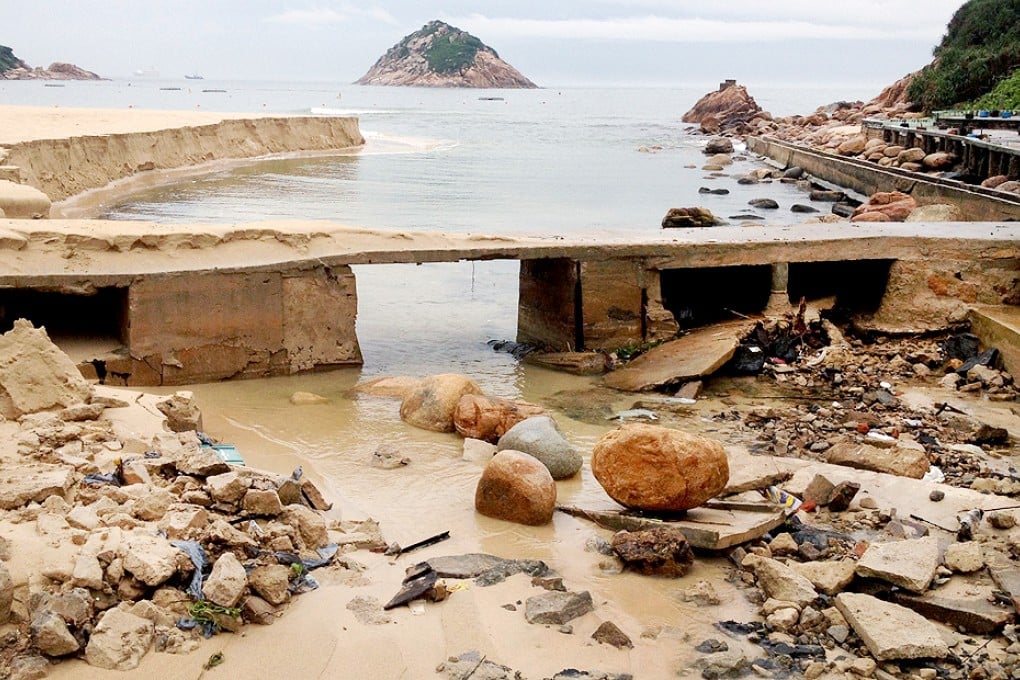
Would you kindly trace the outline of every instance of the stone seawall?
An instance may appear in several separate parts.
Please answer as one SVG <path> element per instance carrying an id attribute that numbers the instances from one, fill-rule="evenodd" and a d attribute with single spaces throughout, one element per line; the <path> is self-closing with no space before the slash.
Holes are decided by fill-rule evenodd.
<path id="1" fill-rule="evenodd" d="M 341 150 L 365 144 L 356 117 L 296 117 L 260 117 L 244 119 L 226 119 L 212 124 L 148 131 L 34 140 L 17 143 L 0 152 L 0 165 L 17 167 L 21 182 L 39 189 L 56 202 L 145 171 L 180 168 L 217 160 L 242 159 L 289 152 Z"/>
<path id="2" fill-rule="evenodd" d="M 751 151 L 768 157 L 783 167 L 800 166 L 805 172 L 818 178 L 867 195 L 882 192 L 902 191 L 911 195 L 922 205 L 949 202 L 957 204 L 970 221 L 995 221 L 1007 219 L 1020 219 L 1020 198 L 1010 199 L 1002 194 L 985 188 L 894 168 L 884 168 L 870 162 L 842 157 L 805 148 L 770 138 L 748 137 L 746 146 Z"/>

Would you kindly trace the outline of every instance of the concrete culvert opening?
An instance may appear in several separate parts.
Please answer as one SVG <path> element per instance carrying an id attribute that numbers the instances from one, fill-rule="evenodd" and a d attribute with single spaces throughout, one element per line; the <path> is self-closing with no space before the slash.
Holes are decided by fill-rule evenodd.
<path id="1" fill-rule="evenodd" d="M 769 301 L 772 277 L 770 265 L 663 270 L 659 276 L 664 307 L 672 313 L 681 328 L 689 328 L 732 319 L 739 315 L 751 315 L 761 313 Z"/>
<path id="2" fill-rule="evenodd" d="M 81 294 L 28 289 L 14 289 L 0 290 L 0 333 L 9 331 L 17 319 L 26 318 L 37 327 L 45 327 L 50 337 L 56 341 L 96 339 L 122 345 L 126 335 L 127 288 L 102 288 L 91 294 Z"/>
<path id="3" fill-rule="evenodd" d="M 835 297 L 839 308 L 852 312 L 872 312 L 878 309 L 887 287 L 892 260 L 862 260 L 854 261 L 790 263 L 787 290 L 791 303 L 797 304 L 803 297 L 809 301 Z"/>

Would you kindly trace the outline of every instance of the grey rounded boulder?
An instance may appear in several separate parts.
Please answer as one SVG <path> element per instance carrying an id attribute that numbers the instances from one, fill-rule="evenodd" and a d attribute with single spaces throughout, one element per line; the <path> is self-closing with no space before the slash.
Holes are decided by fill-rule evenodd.
<path id="1" fill-rule="evenodd" d="M 524 452 L 536 458 L 546 466 L 554 479 L 563 479 L 573 476 L 581 468 L 583 460 L 581 456 L 560 432 L 553 419 L 548 416 L 535 416 L 521 421 L 508 430 L 498 441 L 497 451 L 512 450 Z"/>

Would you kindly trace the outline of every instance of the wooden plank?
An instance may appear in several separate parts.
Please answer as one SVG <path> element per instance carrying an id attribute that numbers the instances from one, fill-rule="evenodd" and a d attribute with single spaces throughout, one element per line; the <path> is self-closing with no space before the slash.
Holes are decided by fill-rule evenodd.
<path id="1" fill-rule="evenodd" d="M 689 511 L 683 515 L 664 518 L 617 510 L 588 510 L 576 507 L 560 506 L 556 509 L 565 513 L 591 521 L 605 528 L 617 531 L 636 531 L 665 526 L 677 528 L 684 533 L 692 547 L 707 550 L 720 550 L 756 539 L 782 524 L 786 517 L 784 510 L 768 503 L 724 503 L 712 502 L 715 507 L 703 506 Z"/>

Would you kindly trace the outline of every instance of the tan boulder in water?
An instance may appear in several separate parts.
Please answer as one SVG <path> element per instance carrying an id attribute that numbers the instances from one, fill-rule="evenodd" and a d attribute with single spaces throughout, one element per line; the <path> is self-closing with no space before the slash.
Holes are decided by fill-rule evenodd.
<path id="1" fill-rule="evenodd" d="M 475 505 L 477 511 L 486 516 L 527 525 L 542 525 L 551 521 L 556 502 L 556 485 L 547 467 L 533 456 L 518 451 L 506 450 L 496 454 L 485 468 L 476 488 Z"/>
<path id="2" fill-rule="evenodd" d="M 518 423 L 530 417 L 544 414 L 545 410 L 540 406 L 523 401 L 496 397 L 490 397 L 478 394 L 466 394 L 458 401 L 454 414 L 454 425 L 457 432 L 466 438 L 479 439 L 495 444 L 502 435 Z"/>
<path id="3" fill-rule="evenodd" d="M 482 394 L 481 390 L 475 382 L 466 376 L 457 374 L 440 374 L 426 377 L 416 386 L 409 391 L 401 403 L 400 416 L 407 423 L 423 429 L 442 432 L 454 432 L 454 413 L 458 403 L 463 396 L 470 394 Z"/>
<path id="4" fill-rule="evenodd" d="M 629 508 L 654 511 L 679 511 L 698 507 L 721 492 L 729 480 L 728 462 L 723 446 L 717 441 L 698 435 L 658 426 L 642 424 L 628 424 L 603 436 L 595 445 L 591 458 L 592 472 L 611 498 Z"/>

